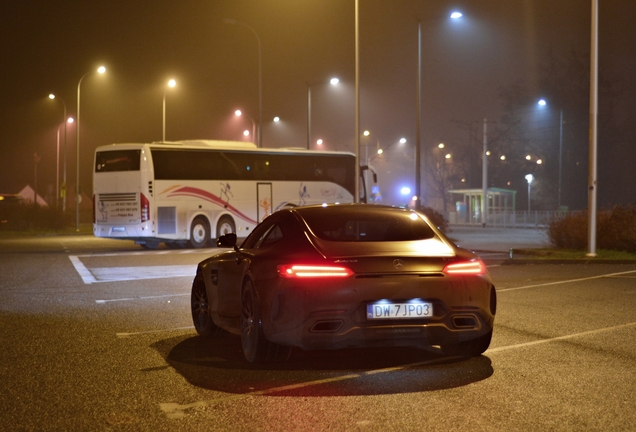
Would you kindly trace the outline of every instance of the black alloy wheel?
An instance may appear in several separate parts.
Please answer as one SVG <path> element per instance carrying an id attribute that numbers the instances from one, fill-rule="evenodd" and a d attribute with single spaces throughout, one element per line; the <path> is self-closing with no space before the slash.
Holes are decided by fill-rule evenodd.
<path id="1" fill-rule="evenodd" d="M 213 321 L 209 311 L 209 305 L 206 287 L 202 276 L 198 274 L 193 282 L 191 294 L 191 310 L 193 322 L 195 329 L 200 336 L 207 337 L 212 337 L 217 335 L 222 331 Z"/>

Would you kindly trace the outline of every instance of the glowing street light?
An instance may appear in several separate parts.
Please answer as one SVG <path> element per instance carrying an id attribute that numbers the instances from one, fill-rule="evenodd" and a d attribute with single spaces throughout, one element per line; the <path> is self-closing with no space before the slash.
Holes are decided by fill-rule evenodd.
<path id="1" fill-rule="evenodd" d="M 169 88 L 173 88 L 176 86 L 176 82 L 174 79 L 170 79 L 168 82 L 163 94 L 163 119 L 162 126 L 163 124 L 162 133 L 162 141 L 165 142 L 166 140 L 166 93 L 168 89 Z"/>
<path id="2" fill-rule="evenodd" d="M 259 97 L 259 117 L 258 136 L 256 142 L 258 147 L 262 147 L 262 129 L 261 125 L 262 121 L 262 54 L 261 41 L 259 36 L 255 30 L 248 25 L 238 21 L 234 19 L 227 18 L 223 20 L 226 24 L 235 25 L 239 25 L 244 27 L 251 31 L 256 38 L 258 46 L 258 75 Z"/>
<path id="3" fill-rule="evenodd" d="M 62 212 L 64 213 L 66 210 L 66 190 L 67 158 L 67 130 L 66 126 L 67 108 L 65 102 L 62 98 L 57 98 L 55 94 L 51 93 L 48 98 L 52 100 L 59 99 L 63 106 L 64 137 L 63 138 L 63 168 L 62 189 L 59 188 L 59 159 L 57 165 L 57 182 L 56 187 L 58 195 L 61 195 L 62 199 Z M 59 132 L 58 133 L 58 159 L 59 157 Z M 59 131 L 59 125 L 57 130 Z"/>
<path id="4" fill-rule="evenodd" d="M 561 205 L 561 194 L 562 172 L 562 162 L 563 140 L 563 109 L 560 109 L 559 122 L 559 162 L 558 185 L 558 207 L 562 206 Z M 542 107 L 547 105 L 547 102 L 543 99 L 538 100 L 538 105 L 542 106 Z"/>
<path id="5" fill-rule="evenodd" d="M 77 90 L 77 115 L 76 138 L 76 195 L 75 199 L 76 209 L 76 231 L 79 232 L 79 206 L 81 198 L 80 193 L 80 131 L 80 92 L 81 84 L 84 78 L 93 71 L 89 71 L 81 77 L 78 83 Z M 97 70 L 98 74 L 103 74 L 106 72 L 106 68 L 104 66 L 100 66 Z"/>
<path id="6" fill-rule="evenodd" d="M 421 131 L 422 93 L 422 20 L 418 20 L 418 59 L 417 63 L 418 67 L 417 72 L 417 112 L 416 127 L 415 150 L 415 189 L 414 193 L 415 207 L 418 208 L 423 205 L 421 186 Z M 451 19 L 456 20 L 462 18 L 463 14 L 458 11 L 453 11 L 450 15 Z"/>
<path id="7" fill-rule="evenodd" d="M 246 117 L 251 121 L 252 125 L 252 130 L 253 140 L 254 144 L 256 144 L 255 137 L 256 124 L 254 121 L 249 115 L 245 114 Z M 240 117 L 244 114 L 240 109 L 236 109 L 238 110 L 235 110 L 235 116 Z M 248 130 L 243 131 L 243 135 L 247 137 L 248 135 L 249 137 L 250 133 Z"/>
<path id="8" fill-rule="evenodd" d="M 528 213 L 530 212 L 531 208 L 531 185 L 534 179 L 534 176 L 531 174 L 527 174 L 525 177 L 526 181 L 527 179 L 528 187 Z"/>
<path id="9" fill-rule="evenodd" d="M 315 83 L 311 84 L 307 83 L 307 149 L 310 149 L 311 137 L 312 133 L 311 122 L 311 105 L 312 101 L 311 94 L 311 87 L 321 83 Z M 340 83 L 339 78 L 334 77 L 329 80 L 330 85 L 334 86 Z"/>

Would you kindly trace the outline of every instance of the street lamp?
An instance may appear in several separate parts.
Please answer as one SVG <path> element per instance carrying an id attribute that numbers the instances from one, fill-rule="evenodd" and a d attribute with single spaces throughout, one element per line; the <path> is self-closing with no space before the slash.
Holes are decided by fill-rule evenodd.
<path id="1" fill-rule="evenodd" d="M 262 133 L 261 129 L 262 115 L 262 55 L 261 42 L 260 38 L 254 29 L 251 27 L 234 19 L 225 18 L 224 21 L 226 24 L 235 25 L 240 25 L 247 28 L 253 33 L 257 40 L 258 46 L 258 75 L 259 97 L 259 103 L 258 134 L 257 143 L 258 147 L 262 147 Z"/>
<path id="2" fill-rule="evenodd" d="M 168 82 L 163 94 L 163 126 L 162 130 L 163 132 L 162 137 L 162 141 L 165 142 L 166 140 L 166 93 L 168 89 L 169 88 L 173 88 L 176 86 L 176 82 L 174 79 L 170 79 Z"/>
<path id="3" fill-rule="evenodd" d="M 311 87 L 321 83 L 317 83 L 311 84 L 307 83 L 307 148 L 309 151 L 311 140 L 311 100 L 312 102 L 311 95 Z M 339 79 L 335 77 L 330 79 L 329 83 L 334 86 L 339 83 Z"/>
<path id="4" fill-rule="evenodd" d="M 562 181 L 562 163 L 563 141 L 563 110 L 561 107 L 559 118 L 559 159 L 558 182 L 558 207 L 561 207 L 561 195 L 562 187 L 561 189 Z M 538 100 L 538 105 L 542 106 L 542 107 L 547 105 L 547 102 L 543 99 Z"/>
<path id="5" fill-rule="evenodd" d="M 531 208 L 531 185 L 534 179 L 534 176 L 531 174 L 527 174 L 525 177 L 526 181 L 527 179 L 528 187 L 528 213 L 530 212 Z"/>
<path id="6" fill-rule="evenodd" d="M 417 63 L 418 67 L 417 74 L 417 111 L 416 128 L 415 151 L 415 192 L 414 196 L 416 209 L 417 208 L 421 207 L 422 200 L 421 183 L 421 129 L 422 94 L 422 20 L 418 20 L 418 59 Z M 450 16 L 451 19 L 459 19 L 463 17 L 462 13 L 458 11 L 453 11 Z"/>
<path id="7" fill-rule="evenodd" d="M 66 171 L 67 159 L 66 155 L 67 139 L 67 130 L 66 126 L 67 108 L 65 102 L 62 98 L 58 98 L 63 106 L 63 121 L 64 125 L 63 150 L 63 168 L 62 191 L 59 188 L 59 159 L 57 162 L 57 178 L 56 191 L 58 195 L 62 195 L 62 208 L 63 214 L 66 210 Z M 54 93 L 49 94 L 49 99 L 53 100 L 57 98 Z M 58 127 L 58 159 L 59 157 L 59 125 Z"/>
<path id="8" fill-rule="evenodd" d="M 80 196 L 80 158 L 79 154 L 80 150 L 80 89 L 83 79 L 94 71 L 89 71 L 81 77 L 78 83 L 77 90 L 77 108 L 76 145 L 76 194 L 75 198 L 76 210 L 76 231 L 79 232 L 79 206 L 81 197 Z M 97 70 L 98 73 L 101 74 L 105 73 L 106 69 L 104 66 L 100 66 Z"/>
<path id="9" fill-rule="evenodd" d="M 245 114 L 245 115 L 252 123 L 252 134 L 253 138 L 252 139 L 255 144 L 257 144 L 254 142 L 255 138 L 255 133 L 256 125 L 254 121 L 249 115 Z M 244 113 L 240 110 L 239 109 L 235 110 L 235 114 L 237 117 L 241 117 L 243 114 Z M 248 136 L 249 134 L 249 131 L 245 131 L 248 132 L 247 135 L 244 131 L 244 136 Z"/>

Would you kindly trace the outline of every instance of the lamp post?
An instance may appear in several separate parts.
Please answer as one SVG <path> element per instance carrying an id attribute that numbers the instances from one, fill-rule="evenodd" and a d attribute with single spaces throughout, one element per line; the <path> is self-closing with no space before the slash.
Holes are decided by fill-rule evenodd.
<path id="1" fill-rule="evenodd" d="M 598 17 L 599 9 L 598 0 L 592 0 L 591 27 L 591 48 L 590 71 L 590 123 L 589 146 L 588 185 L 588 251 L 587 256 L 596 257 L 597 201 L 597 140 L 598 118 Z"/>
<path id="2" fill-rule="evenodd" d="M 247 118 L 251 121 L 252 125 L 252 139 L 254 143 L 255 144 L 256 144 L 255 139 L 255 132 L 256 126 L 255 122 L 252 118 L 252 117 L 246 114 L 245 114 Z M 238 108 L 235 112 L 235 114 L 237 117 L 241 117 L 243 114 L 244 113 L 240 110 Z"/>
<path id="3" fill-rule="evenodd" d="M 240 25 L 247 28 L 253 33 L 256 38 L 258 45 L 258 76 L 259 98 L 259 108 L 258 129 L 257 146 L 262 148 L 262 133 L 261 129 L 262 125 L 262 55 L 261 42 L 260 38 L 255 30 L 251 27 L 245 24 L 234 19 L 225 18 L 224 21 L 227 24 L 236 25 Z"/>
<path id="4" fill-rule="evenodd" d="M 63 147 L 63 172 L 62 185 L 63 193 L 59 188 L 59 184 L 55 185 L 57 190 L 56 193 L 62 195 L 62 212 L 64 213 L 66 210 L 66 167 L 67 161 L 66 153 L 67 141 L 67 130 L 66 126 L 67 108 L 65 102 L 62 98 L 57 98 L 55 94 L 51 93 L 48 98 L 52 100 L 59 99 L 63 106 L 63 120 L 64 124 Z M 58 165 L 57 170 L 58 169 L 57 173 L 58 183 L 59 183 L 59 159 L 56 165 Z M 58 159 L 59 157 L 59 125 L 58 127 Z"/>
<path id="5" fill-rule="evenodd" d="M 173 88 L 176 86 L 176 82 L 174 79 L 170 79 L 168 82 L 163 94 L 163 119 L 162 126 L 163 124 L 162 132 L 163 130 L 162 137 L 162 141 L 165 142 L 166 140 L 166 95 L 168 88 Z"/>
<path id="6" fill-rule="evenodd" d="M 309 151 L 311 143 L 311 104 L 312 100 L 311 95 L 311 87 L 320 83 L 311 84 L 307 83 L 307 148 Z M 334 77 L 329 81 L 331 85 L 336 85 L 340 82 L 338 78 Z"/>
<path id="7" fill-rule="evenodd" d="M 526 181 L 527 179 L 528 187 L 528 213 L 530 213 L 531 209 L 531 185 L 534 179 L 534 176 L 531 174 L 527 174 L 525 177 Z"/>
<path id="8" fill-rule="evenodd" d="M 562 175 L 562 163 L 563 141 L 563 110 L 561 107 L 559 117 L 559 158 L 558 181 L 558 207 L 561 207 Z M 538 105 L 543 106 L 547 105 L 547 102 L 543 99 L 538 100 Z"/>
<path id="9" fill-rule="evenodd" d="M 76 194 L 75 198 L 76 214 L 76 232 L 79 232 L 79 206 L 81 197 L 80 194 L 80 124 L 80 90 L 83 79 L 94 71 L 89 71 L 81 77 L 78 83 L 77 90 L 77 111 L 76 118 L 77 116 L 76 135 Z M 105 73 L 106 69 L 104 66 L 100 66 L 97 70 L 98 73 L 101 74 Z"/>
<path id="10" fill-rule="evenodd" d="M 417 74 L 417 86 L 416 90 L 417 96 L 417 101 L 415 151 L 415 192 L 414 196 L 415 200 L 415 207 L 417 208 L 421 207 L 422 199 L 421 184 L 421 163 L 423 162 L 421 159 L 421 122 L 422 100 L 422 20 L 418 20 L 418 59 L 417 63 L 418 67 Z M 463 13 L 455 11 L 450 14 L 450 19 L 459 19 L 463 17 Z"/>

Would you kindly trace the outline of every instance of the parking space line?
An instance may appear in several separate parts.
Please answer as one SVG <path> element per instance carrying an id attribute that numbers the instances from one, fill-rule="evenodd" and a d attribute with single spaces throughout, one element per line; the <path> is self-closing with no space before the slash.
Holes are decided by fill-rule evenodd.
<path id="1" fill-rule="evenodd" d="M 168 418 L 176 419 L 185 417 L 186 413 L 185 411 L 193 408 L 209 406 L 218 403 L 241 399 L 246 397 L 264 395 L 290 390 L 328 383 L 353 379 L 371 375 L 396 371 L 422 366 L 431 365 L 440 362 L 461 358 L 462 357 L 446 357 L 403 365 L 401 366 L 385 368 L 354 374 L 350 374 L 273 388 L 241 394 L 236 394 L 220 397 L 215 399 L 199 401 L 188 404 L 168 403 L 160 403 L 160 409 L 165 413 Z M 490 354 L 512 349 L 516 349 L 541 344 L 601 333 L 609 331 L 617 330 L 636 326 L 636 322 L 633 322 L 625 324 L 619 325 L 541 340 L 518 344 L 499 347 L 487 350 L 485 354 Z"/>
<path id="2" fill-rule="evenodd" d="M 99 255 L 69 255 L 69 258 L 76 270 L 86 285 L 97 283 L 106 282 L 129 281 L 151 279 L 182 277 L 193 277 L 196 273 L 197 265 L 146 266 L 111 267 L 95 268 L 89 269 L 81 261 L 80 257 L 94 257 Z"/>
<path id="3" fill-rule="evenodd" d="M 166 295 L 148 296 L 139 296 L 126 298 L 108 299 L 102 299 L 94 300 L 98 304 L 103 304 L 113 302 L 133 301 L 140 300 L 156 299 L 174 297 L 186 296 L 190 296 L 190 293 L 185 293 L 183 294 L 170 294 Z"/>
<path id="4" fill-rule="evenodd" d="M 70 254 L 69 258 L 73 265 L 85 284 L 89 285 L 90 284 L 97 282 L 97 281 L 93 275 L 84 265 L 78 257 Z"/>
<path id="5" fill-rule="evenodd" d="M 180 331 L 185 330 L 190 330 L 194 329 L 194 326 L 184 326 L 186 327 L 181 327 L 166 329 L 151 330 L 138 332 L 124 333 L 116 333 L 117 338 L 124 338 L 137 335 L 150 334 L 166 332 Z"/>
<path id="6" fill-rule="evenodd" d="M 194 402 L 189 404 L 165 403 L 160 403 L 160 409 L 166 414 L 168 418 L 175 419 L 181 418 L 186 415 L 185 411 L 192 408 L 203 407 L 218 403 L 245 398 L 253 396 L 264 395 L 329 383 L 348 380 L 378 374 L 385 373 L 438 363 L 460 358 L 461 357 L 444 357 L 400 366 L 373 370 L 360 373 L 350 374 L 294 384 L 241 394 L 235 394 L 221 397 L 214 399 Z"/>
<path id="7" fill-rule="evenodd" d="M 591 280 L 625 275 L 629 274 L 636 273 L 636 270 L 631 270 L 629 271 L 612 273 L 594 276 L 583 278 L 572 279 L 545 283 L 532 285 L 528 285 L 519 287 L 513 287 L 509 288 L 497 289 L 497 293 L 511 291 L 526 289 L 556 285 L 576 282 L 587 281 Z"/>
<path id="8" fill-rule="evenodd" d="M 489 354 L 511 349 L 523 348 L 525 347 L 557 341 L 563 340 L 600 333 L 615 330 L 636 326 L 636 322 L 632 322 L 630 323 L 587 331 L 573 334 L 556 337 L 547 339 L 543 339 L 535 341 L 512 345 L 505 346 L 489 349 L 487 350 L 485 354 Z"/>

